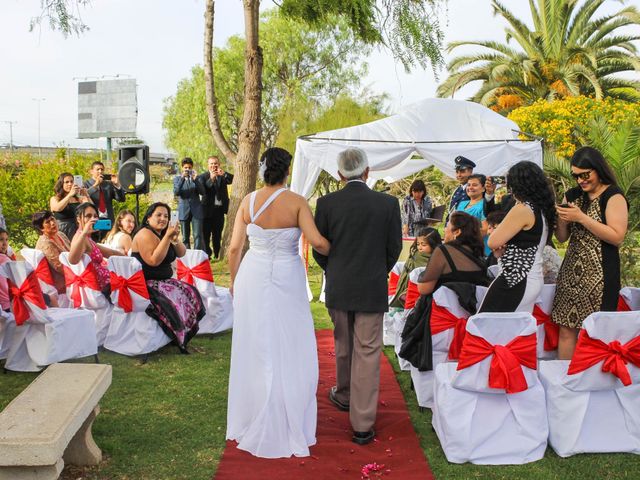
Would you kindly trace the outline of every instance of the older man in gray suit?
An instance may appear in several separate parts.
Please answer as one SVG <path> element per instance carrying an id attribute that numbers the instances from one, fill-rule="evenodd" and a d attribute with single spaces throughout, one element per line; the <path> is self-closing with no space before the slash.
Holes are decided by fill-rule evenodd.
<path id="1" fill-rule="evenodd" d="M 320 198 L 317 203 L 315 219 L 320 233 L 332 243 L 328 258 L 314 251 L 313 256 L 326 273 L 326 304 L 334 325 L 337 383 L 329 392 L 329 398 L 338 409 L 350 412 L 350 419 L 353 429 L 353 442 L 363 445 L 372 441 L 375 435 L 374 426 L 377 410 L 382 342 L 382 316 L 388 309 L 387 284 L 388 273 L 397 260 L 402 248 L 401 221 L 399 203 L 394 197 L 373 191 L 366 185 L 369 169 L 365 152 L 352 147 L 340 153 L 338 160 L 339 175 L 345 186 L 340 190 Z"/>

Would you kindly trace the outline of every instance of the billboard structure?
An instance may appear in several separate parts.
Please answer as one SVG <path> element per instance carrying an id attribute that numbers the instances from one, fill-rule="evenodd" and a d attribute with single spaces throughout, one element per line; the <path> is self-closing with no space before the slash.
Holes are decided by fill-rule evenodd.
<path id="1" fill-rule="evenodd" d="M 108 80 L 86 81 L 78 82 L 78 138 L 101 138 L 136 137 L 137 111 L 137 88 L 135 79 L 110 79 Z"/>

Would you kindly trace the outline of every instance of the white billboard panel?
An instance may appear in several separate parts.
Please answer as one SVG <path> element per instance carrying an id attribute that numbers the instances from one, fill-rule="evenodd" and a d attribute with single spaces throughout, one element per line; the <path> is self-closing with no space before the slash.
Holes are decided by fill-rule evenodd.
<path id="1" fill-rule="evenodd" d="M 110 80 L 88 81 L 78 83 L 78 138 L 125 137 L 136 137 L 137 111 L 137 92 L 135 79 L 112 79 Z"/>

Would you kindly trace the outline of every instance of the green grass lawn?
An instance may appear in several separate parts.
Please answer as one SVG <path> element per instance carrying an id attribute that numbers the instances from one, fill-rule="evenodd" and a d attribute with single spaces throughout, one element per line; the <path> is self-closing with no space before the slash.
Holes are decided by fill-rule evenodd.
<path id="1" fill-rule="evenodd" d="M 106 457 L 99 467 L 83 469 L 72 467 L 65 468 L 62 479 L 172 480 L 176 479 L 209 480 L 215 471 L 225 444 L 226 399 L 231 333 L 212 336 L 196 337 L 190 344 L 191 356 L 179 355 L 176 348 L 169 346 L 150 356 L 148 363 L 142 365 L 140 360 L 106 352 L 100 353 L 100 361 L 113 365 L 113 383 L 101 402 L 101 412 L 93 426 L 94 437 Z M 409 372 L 400 372 L 392 349 L 388 347 L 384 349 L 395 369 L 407 403 L 412 421 L 436 478 L 447 479 L 636 479 L 640 477 L 640 456 L 625 454 L 580 455 L 563 460 L 549 450 L 542 461 L 523 466 L 496 467 L 448 464 L 431 427 L 429 412 L 419 413 L 414 393 L 410 389 Z M 9 373 L 0 375 L 0 410 L 35 378 L 37 374 Z M 331 328 L 331 323 L 323 304 L 314 301 L 311 306 L 316 328 Z M 213 268 L 216 282 L 221 285 L 229 285 L 226 264 L 215 262 Z M 321 278 L 318 268 L 313 267 L 309 276 L 312 289 L 318 295 Z"/>

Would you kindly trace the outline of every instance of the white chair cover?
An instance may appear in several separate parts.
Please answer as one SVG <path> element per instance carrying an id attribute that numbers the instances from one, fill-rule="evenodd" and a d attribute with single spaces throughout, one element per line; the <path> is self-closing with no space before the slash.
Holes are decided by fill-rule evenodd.
<path id="1" fill-rule="evenodd" d="M 448 461 L 455 463 L 471 462 L 477 464 L 522 464 L 542 459 L 546 448 L 548 432 L 544 391 L 533 370 L 522 366 L 528 388 L 518 393 L 507 394 L 504 390 L 488 388 L 488 375 L 491 354 L 488 358 L 458 372 L 456 363 L 451 362 L 439 364 L 436 368 L 434 390 L 433 425 Z M 467 325 L 467 334 L 478 336 L 495 345 L 506 345 L 516 337 L 534 334 L 536 329 L 534 317 L 526 313 L 482 313 L 469 318 Z"/>
<path id="2" fill-rule="evenodd" d="M 392 307 L 383 315 L 383 344 L 386 346 L 395 345 L 396 341 L 395 318 L 403 309 Z M 389 275 L 389 293 L 392 291 L 392 285 L 396 286 L 400 275 L 404 267 L 405 262 L 396 262 Z M 388 295 L 388 301 L 390 302 L 395 295 L 395 287 L 393 287 L 393 294 Z"/>
<path id="3" fill-rule="evenodd" d="M 111 319 L 113 308 L 101 291 L 82 286 L 79 287 L 80 297 L 80 308 L 91 310 L 95 312 L 98 345 L 103 346 L 108 331 Z M 83 254 L 81 261 L 74 265 L 69 262 L 68 256 L 68 252 L 62 252 L 59 258 L 63 266 L 71 270 L 75 275 L 79 276 L 83 274 L 91 262 L 90 258 L 87 254 Z M 65 278 L 67 285 L 67 295 L 72 309 L 77 307 L 74 302 L 73 293 L 76 286 L 68 282 L 65 274 Z"/>
<path id="4" fill-rule="evenodd" d="M 620 291 L 620 296 L 625 303 L 631 311 L 636 311 L 640 310 L 640 288 L 628 287 L 623 287 Z"/>
<path id="5" fill-rule="evenodd" d="M 209 272 L 204 275 L 199 275 L 195 273 L 191 274 L 193 284 L 200 293 L 202 297 L 206 310 L 206 316 L 200 320 L 198 334 L 211 334 L 221 332 L 232 328 L 233 324 L 233 313 L 232 298 L 227 288 L 221 287 L 217 287 L 214 282 L 208 257 L 204 251 L 198 250 L 187 249 L 185 255 L 177 260 L 178 264 L 178 278 L 189 283 L 191 279 L 187 277 L 180 278 L 180 272 L 182 268 L 180 263 L 188 269 L 201 268 Z"/>
<path id="6" fill-rule="evenodd" d="M 55 308 L 43 308 L 24 298 L 24 302 L 29 316 L 23 324 L 15 326 L 5 366 L 8 370 L 23 371 L 39 371 L 42 366 L 74 358 L 86 357 L 97 353 L 96 329 L 93 313 L 81 310 L 75 310 Z M 0 273 L 20 288 L 34 269 L 24 261 L 6 263 L 0 267 Z"/>
<path id="7" fill-rule="evenodd" d="M 121 289 L 115 290 L 112 287 L 111 298 L 114 306 L 111 319 L 104 343 L 106 349 L 128 356 L 143 355 L 155 351 L 168 344 L 171 340 L 163 331 L 157 321 L 147 315 L 145 311 L 150 303 L 149 299 L 136 292 L 134 287 L 128 289 L 131 300 L 131 312 L 119 305 L 127 303 L 120 301 Z M 108 266 L 110 271 L 119 276 L 128 279 L 140 274 L 142 267 L 139 261 L 132 257 L 115 257 L 108 258 Z"/>
<path id="8" fill-rule="evenodd" d="M 556 290 L 556 284 L 544 284 L 534 307 L 534 316 L 538 321 L 538 318 L 535 311 L 536 307 L 541 311 L 545 318 L 545 319 L 550 321 L 550 317 Z M 553 350 L 546 350 L 545 347 L 546 336 L 547 337 L 545 328 L 555 329 L 557 331 L 558 327 L 553 324 L 546 327 L 544 323 L 537 326 L 537 355 L 538 359 L 545 359 L 545 360 L 557 358 L 557 347 Z"/>
<path id="9" fill-rule="evenodd" d="M 549 443 L 559 456 L 566 457 L 580 453 L 628 452 L 640 454 L 640 370 L 629 361 L 626 366 L 633 383 L 624 387 L 617 376 L 602 371 L 603 360 L 579 373 L 567 374 L 571 362 L 563 360 L 541 362 L 539 376 L 545 388 L 550 432 Z M 640 335 L 640 312 L 598 312 L 591 315 L 583 322 L 583 327 L 590 337 L 609 343 L 617 339 L 623 345 Z"/>
<path id="10" fill-rule="evenodd" d="M 449 361 L 449 352 L 450 346 L 454 337 L 455 328 L 451 328 L 432 335 L 432 354 L 433 370 L 422 372 L 410 364 L 411 376 L 419 406 L 429 408 L 433 408 L 433 389 L 434 373 L 438 364 Z M 433 302 L 438 306 L 448 311 L 454 316 L 465 320 L 471 315 L 467 311 L 460 306 L 457 294 L 446 286 L 442 286 L 433 293 Z M 476 286 L 476 298 L 478 307 L 487 291 L 486 287 Z"/>
<path id="11" fill-rule="evenodd" d="M 42 251 L 25 247 L 20 252 L 25 261 L 33 267 L 36 272 L 41 288 L 44 293 L 57 300 L 58 307 L 63 308 L 73 308 L 66 295 L 64 294 L 59 294 L 54 284 L 48 282 L 51 277 L 50 268 L 47 259 Z M 45 272 L 49 270 L 49 275 Z"/>
<path id="12" fill-rule="evenodd" d="M 489 266 L 487 269 L 490 278 L 496 278 L 500 273 L 500 267 L 497 263 L 496 265 Z"/>
<path id="13" fill-rule="evenodd" d="M 10 348 L 14 333 L 16 327 L 14 318 L 12 314 L 0 310 L 0 360 L 6 359 Z"/>
<path id="14" fill-rule="evenodd" d="M 413 310 L 413 306 L 410 308 L 406 308 L 395 316 L 394 321 L 394 328 L 396 333 L 394 349 L 396 353 L 401 370 L 406 371 L 410 371 L 411 365 L 408 361 L 400 357 L 399 354 L 402 344 L 402 340 L 401 335 L 405 325 L 407 317 Z M 408 283 L 408 291 L 413 288 L 417 289 L 418 278 L 425 269 L 425 267 L 418 267 L 410 272 Z"/>

